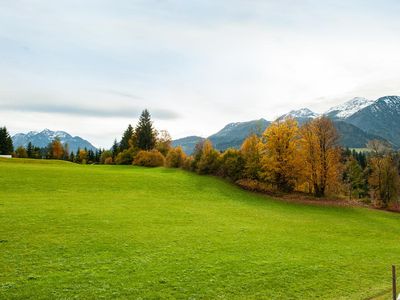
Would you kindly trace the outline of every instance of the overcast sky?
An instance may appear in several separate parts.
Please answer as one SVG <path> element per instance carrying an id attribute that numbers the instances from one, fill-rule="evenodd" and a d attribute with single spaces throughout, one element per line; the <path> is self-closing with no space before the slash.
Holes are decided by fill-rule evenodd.
<path id="1" fill-rule="evenodd" d="M 373 99 L 386 95 L 400 95 L 400 1 L 396 0 L 241 0 L 142 0 L 70 0 L 66 1 L 42 0 L 0 0 L 0 125 L 6 125 L 12 134 L 44 129 L 63 130 L 90 140 L 95 146 L 110 147 L 114 138 L 119 138 L 129 123 L 135 124 L 142 109 L 149 108 L 158 129 L 166 129 L 176 138 L 191 135 L 207 136 L 217 131 L 227 123 L 264 118 L 271 120 L 290 110 L 307 107 L 317 112 L 322 112 L 335 105 L 357 96 Z"/>

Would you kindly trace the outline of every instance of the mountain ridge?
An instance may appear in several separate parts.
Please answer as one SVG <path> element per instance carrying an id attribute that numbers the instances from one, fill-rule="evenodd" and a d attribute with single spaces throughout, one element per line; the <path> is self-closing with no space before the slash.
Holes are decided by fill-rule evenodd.
<path id="1" fill-rule="evenodd" d="M 97 148 L 88 141 L 78 136 L 73 136 L 68 133 L 64 131 L 53 131 L 47 128 L 39 132 L 35 131 L 30 131 L 27 133 L 18 133 L 12 136 L 13 143 L 15 148 L 21 146 L 26 147 L 30 141 L 34 146 L 39 147 L 46 147 L 50 143 L 57 137 L 59 138 L 62 144 L 68 144 L 69 148 L 69 151 L 73 151 L 76 152 L 78 148 L 82 149 L 86 148 L 95 151 Z"/>

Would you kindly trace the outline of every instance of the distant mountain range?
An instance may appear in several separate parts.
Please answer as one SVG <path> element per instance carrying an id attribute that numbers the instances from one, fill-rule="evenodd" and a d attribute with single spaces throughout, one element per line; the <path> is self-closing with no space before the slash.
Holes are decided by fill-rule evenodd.
<path id="1" fill-rule="evenodd" d="M 52 131 L 48 129 L 44 129 L 44 130 L 40 132 L 32 131 L 26 134 L 22 133 L 17 134 L 12 137 L 14 148 L 21 146 L 26 147 L 30 141 L 34 146 L 41 147 L 46 147 L 50 143 L 57 137 L 59 138 L 62 144 L 68 144 L 69 150 L 76 152 L 78 148 L 82 149 L 87 148 L 87 149 L 96 150 L 96 147 L 86 140 L 85 140 L 78 136 L 74 137 L 67 133 L 63 131 Z"/>
<path id="2" fill-rule="evenodd" d="M 277 120 L 282 120 L 289 117 L 296 119 L 300 125 L 319 116 L 324 115 L 332 119 L 337 129 L 340 136 L 340 142 L 342 146 L 353 148 L 361 148 L 365 147 L 368 141 L 374 139 L 378 139 L 389 142 L 394 148 L 400 148 L 400 96 L 386 96 L 380 98 L 375 101 L 359 97 L 354 98 L 340 105 L 331 108 L 323 114 L 316 113 L 307 108 L 303 108 L 299 110 L 293 110 L 279 117 Z M 235 123 L 231 123 L 227 125 L 218 132 L 208 137 L 213 144 L 215 148 L 222 151 L 230 147 L 239 148 L 246 137 L 253 133 L 260 135 L 272 122 L 263 119 L 251 121 Z M 205 138 L 196 136 L 192 136 L 173 141 L 174 146 L 180 145 L 186 153 L 191 154 L 196 144 Z"/>

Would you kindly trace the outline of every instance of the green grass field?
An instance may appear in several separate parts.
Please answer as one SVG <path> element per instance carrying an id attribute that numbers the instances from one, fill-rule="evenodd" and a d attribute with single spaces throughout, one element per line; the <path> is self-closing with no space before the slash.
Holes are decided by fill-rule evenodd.
<path id="1" fill-rule="evenodd" d="M 253 299 L 363 299 L 384 293 L 390 295 L 391 281 L 390 264 L 400 263 L 400 214 L 365 209 L 312 206 L 282 202 L 244 191 L 219 179 L 165 168 L 149 169 L 127 166 L 84 166 L 63 162 L 18 160 L 0 160 L 0 299 L 14 299 L 77 298 L 81 299 L 116 298 Z"/>

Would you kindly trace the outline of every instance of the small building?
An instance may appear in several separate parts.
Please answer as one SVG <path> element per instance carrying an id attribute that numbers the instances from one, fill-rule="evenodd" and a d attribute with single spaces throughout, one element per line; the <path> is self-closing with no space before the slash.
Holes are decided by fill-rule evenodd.
<path id="1" fill-rule="evenodd" d="M 0 155 L 0 158 L 8 158 L 8 159 L 12 158 L 12 155 Z"/>

